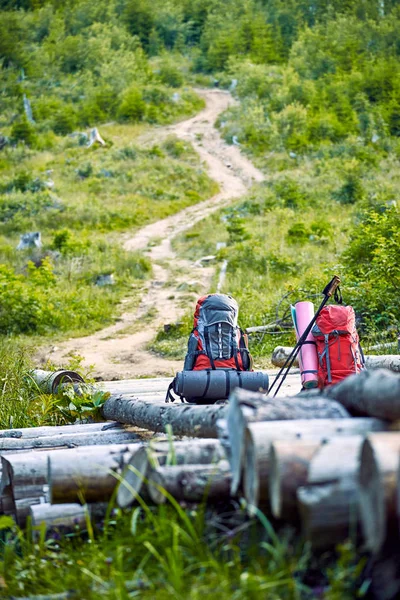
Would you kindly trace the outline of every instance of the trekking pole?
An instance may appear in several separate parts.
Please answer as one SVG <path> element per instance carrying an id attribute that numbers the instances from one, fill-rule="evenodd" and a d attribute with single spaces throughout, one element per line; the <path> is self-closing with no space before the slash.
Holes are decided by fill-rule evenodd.
<path id="1" fill-rule="evenodd" d="M 295 359 L 311 330 L 315 322 L 321 311 L 329 299 L 336 291 L 340 283 L 340 278 L 336 274 L 322 292 L 324 298 L 314 316 L 305 330 L 298 340 L 292 351 L 274 380 L 270 388 L 269 393 L 271 392 L 275 384 L 280 378 L 283 372 L 286 371 L 279 384 L 273 396 L 276 397 Z"/>

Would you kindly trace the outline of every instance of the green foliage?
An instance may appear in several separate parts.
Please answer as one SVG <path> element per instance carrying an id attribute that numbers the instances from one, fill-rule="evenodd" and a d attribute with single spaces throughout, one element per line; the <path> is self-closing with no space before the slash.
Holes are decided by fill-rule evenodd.
<path id="1" fill-rule="evenodd" d="M 29 146 L 33 146 L 34 147 L 37 141 L 37 138 L 34 127 L 28 122 L 26 118 L 21 118 L 14 123 L 11 129 L 11 137 L 12 141 L 17 142 L 23 142 Z"/>
<path id="2" fill-rule="evenodd" d="M 346 283 L 348 287 L 352 302 L 367 324 L 371 325 L 373 329 L 381 329 L 398 324 L 400 320 L 398 297 L 398 283 L 400 276 L 400 215 L 397 207 L 382 207 L 381 211 L 373 210 L 366 212 L 353 230 L 349 244 L 342 256 Z"/>
<path id="3" fill-rule="evenodd" d="M 66 424 L 89 419 L 92 421 L 102 421 L 103 419 L 101 412 L 101 408 L 110 396 L 110 392 L 105 392 L 101 390 L 94 391 L 88 386 L 81 386 L 81 391 L 78 395 L 74 390 L 73 386 L 65 386 L 55 401 L 55 408 L 60 412 L 60 420 L 63 418 Z"/>

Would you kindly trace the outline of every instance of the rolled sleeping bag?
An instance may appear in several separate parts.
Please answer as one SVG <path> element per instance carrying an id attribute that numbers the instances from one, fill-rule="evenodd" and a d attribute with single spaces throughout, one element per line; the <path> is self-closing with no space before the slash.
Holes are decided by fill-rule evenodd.
<path id="1" fill-rule="evenodd" d="M 259 391 L 267 393 L 269 384 L 269 379 L 267 374 L 262 372 L 243 371 L 217 369 L 215 370 L 183 371 L 177 373 L 174 382 L 173 391 L 178 395 L 185 398 L 188 402 L 202 404 L 213 403 L 218 400 L 227 399 L 234 388 L 239 387 L 251 391 Z"/>
<path id="2" fill-rule="evenodd" d="M 304 343 L 301 347 L 299 353 L 299 362 L 302 385 L 306 389 L 318 387 L 318 359 L 315 340 L 311 330 Z M 297 340 L 300 338 L 314 317 L 314 306 L 312 302 L 308 301 L 304 301 L 295 303 L 295 327 Z"/>

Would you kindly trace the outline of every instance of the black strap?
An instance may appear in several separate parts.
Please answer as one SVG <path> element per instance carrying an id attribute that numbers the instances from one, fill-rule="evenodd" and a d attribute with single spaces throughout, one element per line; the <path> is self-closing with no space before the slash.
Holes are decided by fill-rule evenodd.
<path id="1" fill-rule="evenodd" d="M 203 393 L 201 397 L 201 398 L 205 398 L 207 394 L 210 385 L 211 377 L 210 370 L 207 370 L 207 379 L 205 388 Z"/>
<path id="2" fill-rule="evenodd" d="M 319 372 L 316 370 L 303 370 L 305 371 L 301 371 L 301 373 L 302 375 L 308 373 L 316 374 Z"/>
<path id="3" fill-rule="evenodd" d="M 241 375 L 241 371 L 238 371 L 238 378 L 239 386 L 237 387 L 242 388 L 243 386 L 243 381 Z"/>
<path id="4" fill-rule="evenodd" d="M 169 384 L 166 395 L 165 400 L 166 403 L 173 402 L 176 400 L 172 394 L 172 391 L 174 388 L 175 379 Z"/>
<path id="5" fill-rule="evenodd" d="M 302 346 L 308 344 L 315 345 L 315 346 L 317 345 L 315 341 L 314 341 L 308 340 L 310 341 L 304 341 L 302 344 Z"/>
<path id="6" fill-rule="evenodd" d="M 229 372 L 227 369 L 225 372 L 226 382 L 225 393 L 225 397 L 228 398 L 230 393 L 230 381 Z"/>
<path id="7" fill-rule="evenodd" d="M 360 343 L 358 344 L 359 348 L 361 357 L 361 362 L 363 369 L 365 366 L 365 356 Z"/>
<path id="8" fill-rule="evenodd" d="M 179 397 L 182 403 L 184 403 L 185 402 L 183 396 L 176 392 L 175 388 L 176 378 L 174 378 L 172 382 L 169 384 L 166 395 L 165 399 L 165 403 L 173 402 L 177 399 L 173 396 L 172 391 Z"/>
<path id="9" fill-rule="evenodd" d="M 212 355 L 209 338 L 208 327 L 204 327 L 204 336 L 206 348 L 205 347 L 206 353 L 210 361 L 211 367 L 214 371 L 216 369 L 214 361 Z"/>
<path id="10" fill-rule="evenodd" d="M 335 291 L 334 294 L 334 299 L 337 304 L 343 304 L 343 299 L 341 291 L 339 286 L 338 286 Z"/>
<path id="11" fill-rule="evenodd" d="M 238 357 L 238 349 L 236 337 L 236 332 L 234 329 L 231 333 L 231 344 L 232 352 L 235 362 L 236 368 L 239 372 L 240 371 L 240 367 Z"/>

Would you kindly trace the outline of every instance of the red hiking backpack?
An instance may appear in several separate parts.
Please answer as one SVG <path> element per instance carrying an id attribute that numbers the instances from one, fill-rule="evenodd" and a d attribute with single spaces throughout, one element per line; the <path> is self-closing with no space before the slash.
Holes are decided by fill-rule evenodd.
<path id="1" fill-rule="evenodd" d="M 252 358 L 248 349 L 247 337 L 237 325 L 239 311 L 237 302 L 230 296 L 223 294 L 211 294 L 201 297 L 197 302 L 194 317 L 194 326 L 188 341 L 188 349 L 184 364 L 184 370 L 231 369 L 242 371 L 252 370 Z"/>
<path id="2" fill-rule="evenodd" d="M 322 388 L 337 383 L 349 375 L 360 372 L 364 367 L 364 361 L 355 324 L 355 315 L 354 310 L 351 306 L 335 305 L 324 306 L 317 318 L 312 330 L 316 343 L 318 358 L 318 386 Z"/>

